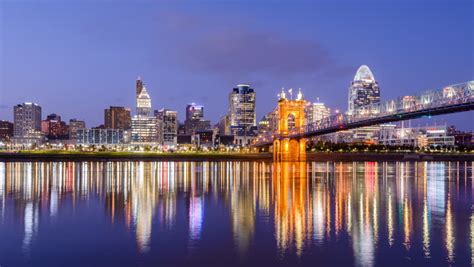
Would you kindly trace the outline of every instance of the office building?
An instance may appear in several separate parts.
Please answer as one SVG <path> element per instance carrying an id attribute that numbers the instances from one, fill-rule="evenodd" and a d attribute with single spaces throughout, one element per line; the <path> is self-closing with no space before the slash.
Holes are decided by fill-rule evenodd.
<path id="1" fill-rule="evenodd" d="M 25 102 L 25 103 L 14 106 L 14 142 L 17 144 L 22 144 L 26 145 L 39 144 L 43 141 L 43 135 L 41 132 L 41 108 L 38 104 L 29 102 Z"/>
<path id="2" fill-rule="evenodd" d="M 75 119 L 70 119 L 69 124 L 69 139 L 73 141 L 77 140 L 77 131 L 81 129 L 85 129 L 86 128 L 86 124 L 85 121 L 83 121 Z"/>
<path id="3" fill-rule="evenodd" d="M 112 129 L 120 129 L 127 130 L 131 128 L 131 112 L 129 108 L 126 108 L 118 106 L 110 106 L 110 107 L 104 110 L 104 124 L 105 128 Z"/>
<path id="4" fill-rule="evenodd" d="M 233 135 L 238 136 L 252 136 L 256 134 L 257 129 L 255 105 L 256 103 L 256 96 L 255 92 L 253 88 L 246 84 L 239 84 L 230 92 L 228 100 L 229 106 L 229 110 L 230 130 Z"/>
<path id="5" fill-rule="evenodd" d="M 198 131 L 203 131 L 211 129 L 211 125 L 209 120 L 204 120 L 204 106 L 196 104 L 197 103 L 191 103 L 186 106 L 186 119 L 184 123 L 185 130 L 185 134 L 188 135 L 192 135 Z"/>
<path id="6" fill-rule="evenodd" d="M 61 120 L 61 116 L 58 115 L 53 113 L 54 114 L 49 114 L 46 119 L 41 122 L 41 130 L 45 135 L 48 140 L 60 140 L 69 139 L 69 133 L 68 126 L 65 122 Z"/>
<path id="7" fill-rule="evenodd" d="M 117 145 L 126 143 L 126 131 L 119 129 L 104 129 L 95 128 L 91 129 L 77 129 L 76 136 L 76 144 L 79 145 Z"/>
<path id="8" fill-rule="evenodd" d="M 349 89 L 348 102 L 348 115 L 358 115 L 361 111 L 361 107 L 374 104 L 380 103 L 380 91 L 379 86 L 372 73 L 368 66 L 362 65 L 358 69 Z M 378 108 L 375 107 L 369 111 L 373 113 L 378 112 Z"/>
<path id="9" fill-rule="evenodd" d="M 159 126 L 159 143 L 165 146 L 177 146 L 178 121 L 177 116 L 177 111 L 166 109 L 162 109 L 160 110 L 155 110 L 155 115 L 157 118 Z"/>
<path id="10" fill-rule="evenodd" d="M 140 116 L 151 116 L 152 110 L 152 105 L 151 98 L 147 91 L 147 90 L 144 85 L 140 78 L 136 81 L 136 114 Z"/>
<path id="11" fill-rule="evenodd" d="M 132 144 L 139 145 L 157 145 L 159 141 L 159 137 L 160 133 L 159 132 L 158 121 L 156 117 L 143 116 L 137 115 L 132 118 L 131 141 Z"/>
<path id="12" fill-rule="evenodd" d="M 9 142 L 13 136 L 13 123 L 10 122 L 5 120 L 0 120 L 0 142 Z"/>

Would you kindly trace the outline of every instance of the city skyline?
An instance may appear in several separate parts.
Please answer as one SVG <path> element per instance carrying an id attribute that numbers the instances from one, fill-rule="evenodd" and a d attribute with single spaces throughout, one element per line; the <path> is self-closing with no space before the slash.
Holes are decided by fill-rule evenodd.
<path id="1" fill-rule="evenodd" d="M 315 101 L 317 97 L 333 110 L 346 110 L 347 90 L 358 67 L 365 64 L 373 70 L 379 83 L 382 101 L 472 79 L 472 36 L 466 35 L 469 29 L 469 1 L 457 1 L 452 5 L 446 1 L 410 3 L 401 6 L 390 3 L 371 3 L 364 8 L 342 1 L 345 6 L 355 8 L 357 15 L 328 3 L 298 2 L 290 6 L 280 3 L 275 4 L 275 18 L 264 15 L 263 4 L 254 4 L 245 15 L 248 19 L 239 26 L 232 22 L 250 3 L 212 4 L 212 15 L 205 10 L 206 3 L 190 9 L 178 4 L 144 2 L 133 5 L 129 2 L 113 6 L 102 3 L 90 4 L 79 1 L 68 5 L 57 3 L 1 3 L 3 33 L 0 66 L 0 119 L 12 120 L 12 107 L 23 102 L 36 102 L 42 106 L 44 114 L 57 113 L 66 121 L 72 118 L 84 119 L 89 126 L 101 125 L 103 110 L 110 106 L 134 107 L 133 82 L 140 75 L 154 100 L 153 109 L 167 108 L 178 111 L 179 121 L 184 121 L 184 110 L 186 103 L 195 102 L 206 106 L 206 118 L 215 123 L 227 112 L 226 102 L 227 94 L 235 84 L 250 83 L 258 94 L 257 120 L 273 108 L 280 88 L 303 88 L 306 100 Z M 468 113 L 433 118 L 431 123 L 446 123 L 455 125 L 465 130 L 472 130 L 473 119 Z M 370 29 L 366 34 L 382 36 L 386 29 L 391 31 L 375 45 L 367 41 L 351 42 L 361 32 L 354 31 L 350 22 L 363 29 Z M 187 51 L 191 44 L 204 49 L 202 54 L 191 51 L 178 56 L 171 47 L 178 44 L 177 50 Z M 178 34 L 179 29 L 194 28 L 203 37 Z M 285 28 L 275 19 L 284 12 L 288 14 Z M 391 9 L 386 19 L 369 11 Z M 140 17 L 140 21 L 130 20 L 130 26 L 123 25 L 123 14 L 133 18 Z M 343 15 L 346 21 L 329 25 L 336 14 Z M 462 38 L 463 42 L 434 43 L 429 40 L 454 40 Z M 258 62 L 246 65 L 242 63 L 251 56 L 256 56 Z M 422 21 L 416 17 L 422 8 L 425 15 Z M 228 21 L 228 25 L 213 25 L 220 20 Z M 410 31 L 403 31 L 403 24 L 411 24 Z M 347 38 L 346 44 L 335 45 L 343 37 Z M 28 79 L 20 78 L 25 71 L 29 71 Z M 117 69 L 117 61 L 128 63 Z M 229 61 L 234 62 L 236 66 L 224 67 Z M 135 41 L 127 37 L 131 34 L 138 36 Z M 388 29 L 377 25 L 378 19 L 382 22 Z M 242 44 L 246 38 L 255 42 Z M 90 17 L 95 24 L 85 21 Z M 230 44 L 231 48 L 218 50 Z M 120 34 L 125 34 L 122 44 Z M 441 30 L 450 26 L 450 31 Z M 40 46 L 44 53 L 39 53 Z"/>

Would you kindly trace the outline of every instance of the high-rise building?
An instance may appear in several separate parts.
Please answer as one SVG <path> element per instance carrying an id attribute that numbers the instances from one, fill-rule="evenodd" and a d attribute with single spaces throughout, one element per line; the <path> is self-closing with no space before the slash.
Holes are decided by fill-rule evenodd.
<path id="1" fill-rule="evenodd" d="M 46 119 L 41 122 L 41 130 L 46 136 L 49 140 L 65 139 L 69 139 L 68 133 L 69 133 L 67 124 L 63 121 L 61 120 L 61 116 L 53 113 L 49 115 L 48 115 Z"/>
<path id="2" fill-rule="evenodd" d="M 129 108 L 126 108 L 118 106 L 110 106 L 109 108 L 104 110 L 104 127 L 108 129 L 121 129 L 126 130 L 131 128 L 131 112 Z"/>
<path id="3" fill-rule="evenodd" d="M 229 135 L 231 134 L 230 127 L 230 117 L 229 115 L 225 115 L 221 117 L 217 125 L 217 127 L 219 130 L 219 134 L 222 135 Z"/>
<path id="4" fill-rule="evenodd" d="M 362 64 L 357 71 L 353 81 L 349 87 L 348 104 L 348 115 L 358 115 L 361 107 L 378 103 L 380 103 L 380 91 L 379 86 L 372 73 L 368 66 Z M 378 108 L 375 108 L 370 111 L 373 112 L 377 112 Z"/>
<path id="5" fill-rule="evenodd" d="M 166 109 L 162 109 L 160 110 L 155 110 L 155 116 L 157 117 L 159 126 L 159 142 L 164 146 L 176 146 L 177 144 L 178 121 L 177 116 L 177 111 Z"/>
<path id="6" fill-rule="evenodd" d="M 330 115 L 330 109 L 326 107 L 324 103 L 317 101 L 319 102 L 316 102 L 312 103 L 312 122 L 314 123 L 320 121 L 329 117 Z"/>
<path id="7" fill-rule="evenodd" d="M 74 141 L 77 140 L 77 134 L 78 130 L 85 129 L 86 127 L 85 121 L 83 121 L 75 119 L 70 119 L 69 124 L 69 139 Z"/>
<path id="8" fill-rule="evenodd" d="M 131 139 L 132 144 L 141 145 L 156 145 L 159 140 L 159 134 L 158 121 L 156 117 L 152 116 L 145 116 L 137 115 L 132 118 L 132 122 Z"/>
<path id="9" fill-rule="evenodd" d="M 141 81 L 139 77 L 136 83 L 136 109 L 137 115 L 146 116 L 151 116 L 152 110 L 152 106 L 151 99 L 142 81 Z"/>
<path id="10" fill-rule="evenodd" d="M 14 138 L 16 143 L 29 145 L 34 143 L 36 144 L 40 143 L 42 139 L 41 126 L 41 108 L 38 104 L 29 102 L 25 102 L 25 103 L 14 106 Z"/>
<path id="11" fill-rule="evenodd" d="M 141 145 L 156 145 L 158 141 L 159 134 L 158 121 L 156 117 L 152 115 L 152 106 L 151 99 L 143 83 L 139 77 L 136 83 L 136 109 L 137 113 L 131 120 L 131 140 L 132 144 Z"/>
<path id="12" fill-rule="evenodd" d="M 189 103 L 186 107 L 186 120 L 203 120 L 204 118 L 204 106 L 196 104 L 197 103 Z"/>
<path id="13" fill-rule="evenodd" d="M 191 135 L 197 132 L 198 131 L 203 131 L 208 130 L 212 127 L 209 120 L 204 120 L 204 106 L 196 104 L 197 103 L 191 103 L 186 106 L 186 119 L 184 123 L 186 136 L 187 135 Z"/>
<path id="14" fill-rule="evenodd" d="M 13 123 L 10 122 L 5 120 L 0 120 L 0 142 L 9 142 L 13 135 Z"/>
<path id="15" fill-rule="evenodd" d="M 243 84 L 239 84 L 230 92 L 228 102 L 229 100 L 229 105 L 230 127 L 232 133 L 237 136 L 250 136 L 254 135 L 257 129 L 255 106 L 256 100 L 256 95 L 254 89 L 249 86 L 251 85 Z"/>

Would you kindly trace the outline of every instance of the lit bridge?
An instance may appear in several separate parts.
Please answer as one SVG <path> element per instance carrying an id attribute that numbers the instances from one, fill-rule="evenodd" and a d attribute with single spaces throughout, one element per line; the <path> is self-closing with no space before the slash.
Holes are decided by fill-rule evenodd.
<path id="1" fill-rule="evenodd" d="M 273 113 L 276 124 L 275 131 L 259 134 L 252 145 L 259 148 L 272 146 L 275 160 L 305 160 L 306 138 L 357 128 L 385 123 L 432 116 L 474 110 L 474 81 L 448 86 L 441 89 L 428 91 L 416 96 L 405 96 L 397 99 L 358 108 L 354 114 L 336 114 L 311 124 L 305 124 L 305 102 L 300 94 L 296 99 L 287 99 L 283 92 Z"/>

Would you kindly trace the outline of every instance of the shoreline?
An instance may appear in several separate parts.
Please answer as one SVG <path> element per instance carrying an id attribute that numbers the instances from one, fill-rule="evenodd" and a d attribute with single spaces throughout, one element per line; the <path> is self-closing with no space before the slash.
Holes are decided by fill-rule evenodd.
<path id="1" fill-rule="evenodd" d="M 263 161 L 273 161 L 273 155 L 270 153 L 250 153 L 246 154 L 242 153 L 162 153 L 144 152 L 140 153 L 130 152 L 75 152 L 50 151 L 46 152 L 21 152 L 17 153 L 7 152 L 0 152 L 0 161 L 10 162 L 21 161 L 252 161 L 256 160 Z M 345 162 L 360 161 L 474 161 L 474 154 L 470 153 L 419 153 L 411 152 L 407 153 L 395 152 L 378 153 L 370 152 L 309 152 L 307 155 L 307 161 L 341 161 Z"/>

